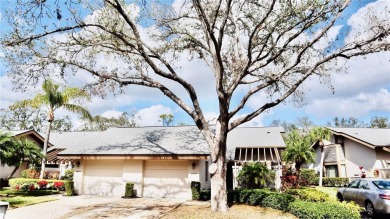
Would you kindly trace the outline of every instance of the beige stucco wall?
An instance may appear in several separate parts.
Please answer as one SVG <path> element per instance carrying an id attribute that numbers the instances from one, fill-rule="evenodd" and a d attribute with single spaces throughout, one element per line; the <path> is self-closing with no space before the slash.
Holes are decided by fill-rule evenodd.
<path id="1" fill-rule="evenodd" d="M 389 167 L 388 162 L 390 162 L 390 152 L 385 151 L 381 148 L 376 148 L 375 151 L 376 155 L 376 159 L 377 159 L 374 166 L 375 169 L 381 169 L 390 168 L 390 165 Z"/>
<path id="2" fill-rule="evenodd" d="M 375 167 L 376 159 L 376 155 L 375 150 L 364 145 L 358 143 L 354 141 L 348 139 L 344 139 L 345 156 L 346 160 L 346 169 L 347 177 L 360 176 L 361 172 L 359 168 L 360 166 L 364 166 L 362 167 L 367 170 L 371 170 Z"/>
<path id="3" fill-rule="evenodd" d="M 136 191 L 136 195 L 140 197 L 142 197 L 143 187 L 143 171 L 144 161 L 142 160 L 124 160 L 123 171 L 123 179 L 124 183 L 129 182 L 133 182 L 134 184 L 134 188 Z"/>

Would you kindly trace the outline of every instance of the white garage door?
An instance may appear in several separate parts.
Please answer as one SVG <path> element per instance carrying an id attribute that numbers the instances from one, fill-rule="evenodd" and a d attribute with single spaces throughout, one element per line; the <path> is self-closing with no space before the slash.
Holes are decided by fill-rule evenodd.
<path id="1" fill-rule="evenodd" d="M 190 184 L 188 178 L 188 161 L 146 161 L 145 164 L 144 179 L 144 183 L 143 196 L 152 198 L 161 197 L 178 198 L 191 199 L 191 195 Z"/>
<path id="2" fill-rule="evenodd" d="M 93 195 L 116 196 L 123 196 L 125 188 L 122 178 L 123 178 L 123 160 L 88 160 L 85 171 L 84 186 L 83 194 Z"/>

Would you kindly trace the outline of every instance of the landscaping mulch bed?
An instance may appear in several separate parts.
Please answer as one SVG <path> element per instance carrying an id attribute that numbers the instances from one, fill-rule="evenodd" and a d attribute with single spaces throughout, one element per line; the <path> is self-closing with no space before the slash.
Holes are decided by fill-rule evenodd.
<path id="1" fill-rule="evenodd" d="M 201 202 L 191 201 L 183 204 L 179 206 L 171 211 L 167 213 L 161 218 L 166 219 L 176 218 L 199 219 L 203 218 L 224 219 L 249 219 L 253 218 L 260 219 L 270 219 L 268 218 L 277 219 L 298 219 L 294 215 L 277 210 L 274 209 L 255 206 L 244 205 L 240 204 L 236 204 L 230 207 L 228 213 L 211 212 L 209 202 Z"/>

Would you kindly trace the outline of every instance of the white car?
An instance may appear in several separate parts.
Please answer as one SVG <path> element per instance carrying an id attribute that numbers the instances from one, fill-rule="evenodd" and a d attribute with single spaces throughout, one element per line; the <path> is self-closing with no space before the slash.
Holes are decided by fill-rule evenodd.
<path id="1" fill-rule="evenodd" d="M 346 187 L 342 188 L 338 190 L 337 195 L 338 200 L 343 201 L 353 201 L 359 205 L 365 208 L 366 212 L 370 217 L 377 213 L 380 214 L 390 214 L 390 179 L 366 178 L 361 178 L 353 181 Z"/>

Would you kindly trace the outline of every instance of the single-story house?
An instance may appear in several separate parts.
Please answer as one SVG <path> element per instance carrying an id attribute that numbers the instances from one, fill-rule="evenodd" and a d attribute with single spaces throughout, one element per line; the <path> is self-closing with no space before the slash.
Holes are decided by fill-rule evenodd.
<path id="1" fill-rule="evenodd" d="M 365 174 L 369 177 L 373 177 L 375 169 L 380 171 L 380 177 L 386 177 L 386 172 L 390 171 L 390 129 L 370 128 L 329 128 L 332 132 L 330 142 L 325 142 L 324 151 L 324 177 L 359 177 L 361 174 L 360 166 L 365 170 Z M 321 156 L 321 151 L 319 145 L 314 145 L 317 157 L 315 164 L 311 165 L 311 167 L 317 170 L 319 169 Z"/>
<path id="2" fill-rule="evenodd" d="M 16 138 L 24 138 L 33 142 L 38 146 L 41 148 L 43 148 L 44 141 L 44 137 L 35 131 L 33 130 L 3 130 L 5 133 L 9 133 L 11 137 L 12 136 Z M 2 166 L 0 164 L 0 178 L 7 178 L 11 173 L 14 169 L 14 167 L 11 167 L 6 165 Z M 21 172 L 24 170 L 29 168 L 29 162 L 27 161 L 25 162 L 23 162 L 23 163 L 18 170 L 14 173 L 13 177 L 19 177 Z M 48 147 L 52 146 L 50 143 Z"/>
<path id="3" fill-rule="evenodd" d="M 178 126 L 176 127 L 146 127 L 124 128 L 111 128 L 105 131 L 93 132 L 72 132 L 52 133 L 50 139 L 54 146 L 48 153 L 56 155 L 58 161 L 71 160 L 75 170 L 74 179 L 76 191 L 80 194 L 99 195 L 111 195 L 120 196 L 124 195 L 125 182 L 135 182 L 135 189 L 139 197 L 167 197 L 191 199 L 190 181 L 200 181 L 203 189 L 210 189 L 210 176 L 207 169 L 210 164 L 210 148 L 196 126 Z M 252 128 L 243 127 L 235 129 L 228 134 L 227 149 L 227 156 L 232 161 L 234 166 L 240 166 L 243 162 L 258 161 L 273 165 L 280 164 L 280 152 L 285 146 L 281 133 L 285 131 L 280 127 Z"/>

